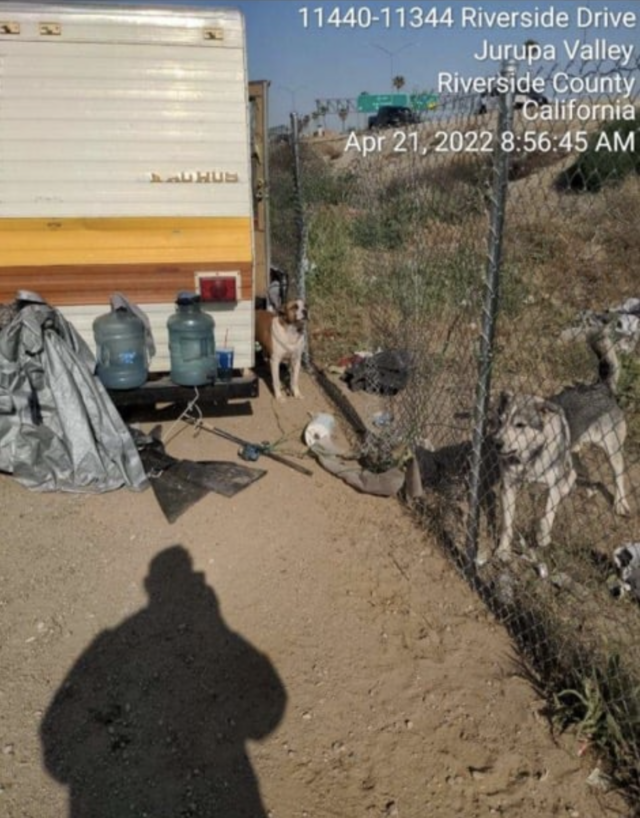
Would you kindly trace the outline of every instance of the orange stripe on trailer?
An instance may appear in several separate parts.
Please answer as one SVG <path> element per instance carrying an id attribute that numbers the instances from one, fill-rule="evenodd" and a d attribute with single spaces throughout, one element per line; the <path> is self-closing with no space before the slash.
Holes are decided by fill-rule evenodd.
<path id="1" fill-rule="evenodd" d="M 215 263 L 233 259 L 239 262 L 252 262 L 252 230 L 251 219 L 246 217 L 184 218 L 162 217 L 132 217 L 128 218 L 70 218 L 50 219 L 38 218 L 0 219 L 0 276 L 4 267 L 72 265 L 104 265 L 165 263 L 194 264 L 205 258 Z"/>

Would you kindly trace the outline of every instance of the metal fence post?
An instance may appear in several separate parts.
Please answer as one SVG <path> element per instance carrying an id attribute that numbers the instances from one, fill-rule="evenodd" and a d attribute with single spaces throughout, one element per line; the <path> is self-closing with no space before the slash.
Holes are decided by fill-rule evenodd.
<path id="1" fill-rule="evenodd" d="M 492 203 L 488 241 L 488 255 L 479 357 L 479 363 L 475 407 L 469 494 L 469 511 L 466 548 L 468 559 L 475 559 L 478 544 L 482 480 L 482 464 L 491 386 L 494 348 L 495 330 L 499 307 L 499 291 L 502 243 L 508 183 L 508 174 L 510 153 L 505 148 L 503 140 L 505 134 L 513 130 L 514 90 L 517 68 L 514 60 L 503 63 L 500 76 L 509 81 L 507 92 L 501 94 L 494 157 Z"/>
<path id="2" fill-rule="evenodd" d="M 293 112 L 291 116 L 291 133 L 293 157 L 294 186 L 296 205 L 296 219 L 298 231 L 298 243 L 296 281 L 297 297 L 306 301 L 306 276 L 309 265 L 308 256 L 308 229 L 306 221 L 302 180 L 299 135 L 299 121 L 297 113 Z M 308 340 L 305 328 L 305 340 L 302 363 L 305 369 L 309 368 Z"/>

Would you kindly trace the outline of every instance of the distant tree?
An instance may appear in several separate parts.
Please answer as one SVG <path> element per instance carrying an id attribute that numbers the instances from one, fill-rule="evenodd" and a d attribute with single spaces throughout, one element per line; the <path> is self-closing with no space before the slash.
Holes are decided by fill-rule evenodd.
<path id="1" fill-rule="evenodd" d="M 538 48 L 539 44 L 536 40 L 532 39 L 527 39 L 524 44 L 525 48 L 527 49 L 527 53 L 531 52 L 530 51 L 534 46 Z"/>
<path id="2" fill-rule="evenodd" d="M 406 82 L 404 76 L 398 75 L 393 78 L 392 83 L 393 87 L 398 91 L 399 91 L 405 86 Z"/>
<path id="3" fill-rule="evenodd" d="M 342 125 L 342 131 L 346 130 L 345 129 L 345 123 L 349 112 L 347 107 L 341 107 L 338 112 L 338 115 L 341 121 Z"/>
<path id="4" fill-rule="evenodd" d="M 326 115 L 328 114 L 329 110 L 328 106 L 326 105 L 321 105 L 318 110 L 321 117 L 322 117 L 323 121 L 323 125 L 326 130 Z"/>

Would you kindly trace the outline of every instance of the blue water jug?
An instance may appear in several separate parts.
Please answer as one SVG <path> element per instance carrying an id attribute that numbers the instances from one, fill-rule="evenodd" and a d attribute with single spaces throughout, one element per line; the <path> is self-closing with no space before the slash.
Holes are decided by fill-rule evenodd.
<path id="1" fill-rule="evenodd" d="M 122 390 L 137 388 L 147 380 L 149 364 L 144 323 L 140 318 L 126 309 L 120 308 L 98 317 L 92 322 L 97 351 L 97 375 L 107 389 Z"/>
<path id="2" fill-rule="evenodd" d="M 170 377 L 174 383 L 186 386 L 198 386 L 213 382 L 216 377 L 216 363 L 214 333 L 214 321 L 209 314 L 202 312 L 200 305 L 200 297 L 194 293 L 181 293 L 177 296 L 175 313 L 169 317 L 167 322 L 171 368 Z"/>

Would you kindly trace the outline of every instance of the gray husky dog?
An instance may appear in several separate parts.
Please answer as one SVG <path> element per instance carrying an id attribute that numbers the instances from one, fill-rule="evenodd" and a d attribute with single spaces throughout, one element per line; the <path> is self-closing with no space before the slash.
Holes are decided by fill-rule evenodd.
<path id="1" fill-rule="evenodd" d="M 501 484 L 502 528 L 497 554 L 506 561 L 511 555 L 518 489 L 524 484 L 538 483 L 546 486 L 548 492 L 544 514 L 539 523 L 536 543 L 542 547 L 549 546 L 556 512 L 562 499 L 570 493 L 577 479 L 572 455 L 588 443 L 602 448 L 607 456 L 613 472 L 615 484 L 614 509 L 618 515 L 630 514 L 625 484 L 622 448 L 627 432 L 625 418 L 615 398 L 619 372 L 619 366 L 614 344 L 606 330 L 589 335 L 588 340 L 599 361 L 599 378 L 595 383 L 572 386 L 549 398 L 504 392 L 500 397 L 495 438 L 500 462 Z"/>

